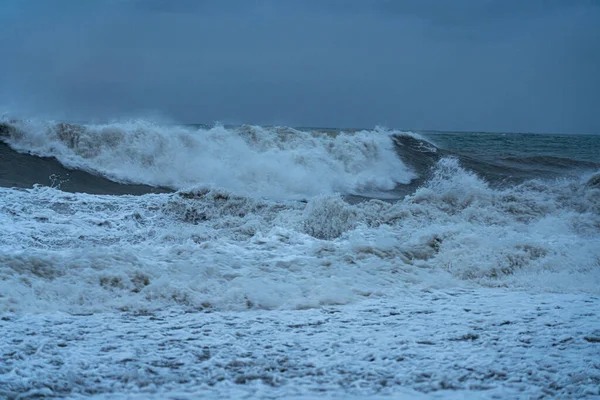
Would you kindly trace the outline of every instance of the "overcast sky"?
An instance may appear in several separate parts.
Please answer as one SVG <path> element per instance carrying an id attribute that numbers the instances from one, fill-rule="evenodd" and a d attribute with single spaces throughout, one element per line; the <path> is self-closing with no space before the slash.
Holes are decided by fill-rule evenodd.
<path id="1" fill-rule="evenodd" d="M 412 0 L 104 0 L 3 0 L 0 4 L 0 110 L 23 116 L 41 116 L 58 119 L 91 120 L 147 116 L 159 116 L 175 122 L 286 124 L 296 126 L 353 127 L 387 126 L 392 128 L 481 131 L 558 132 L 600 133 L 600 1 L 592 0 Z"/>

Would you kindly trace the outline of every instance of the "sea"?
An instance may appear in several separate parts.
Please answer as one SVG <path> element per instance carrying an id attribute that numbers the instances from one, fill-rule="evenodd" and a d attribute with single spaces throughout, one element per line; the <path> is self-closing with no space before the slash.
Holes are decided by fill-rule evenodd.
<path id="1" fill-rule="evenodd" d="M 600 393 L 600 135 L 414 131 L 387 129 L 330 129 L 275 126 L 177 125 L 138 120 L 97 124 L 3 119 L 0 124 L 0 398 L 392 398 L 592 398 Z"/>

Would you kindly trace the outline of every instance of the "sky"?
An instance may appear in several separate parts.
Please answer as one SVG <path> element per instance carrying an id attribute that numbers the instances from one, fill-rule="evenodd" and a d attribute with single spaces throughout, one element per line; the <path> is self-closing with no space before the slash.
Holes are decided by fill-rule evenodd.
<path id="1" fill-rule="evenodd" d="M 570 133 L 600 133 L 600 1 L 592 0 L 157 0 L 5 0 L 0 3 L 0 111 L 14 116 L 93 121 L 127 118 L 152 117 L 180 123 L 240 123 L 324 127 L 369 128 L 379 125 L 397 129 Z"/>

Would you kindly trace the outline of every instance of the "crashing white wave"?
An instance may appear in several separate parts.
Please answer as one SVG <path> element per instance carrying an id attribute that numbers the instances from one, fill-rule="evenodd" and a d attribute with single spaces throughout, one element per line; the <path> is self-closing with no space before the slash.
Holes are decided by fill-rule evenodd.
<path id="1" fill-rule="evenodd" d="M 265 200 L 209 188 L 174 193 L 137 196 L 104 196 L 66 193 L 46 186 L 28 190 L 2 189 L 0 213 L 0 308 L 7 311 L 52 309 L 73 312 L 90 312 L 119 309 L 138 311 L 163 309 L 172 306 L 200 309 L 240 310 L 244 309 L 305 308 L 353 302 L 368 297 L 402 298 L 406 290 L 449 287 L 496 286 L 528 290 L 600 293 L 600 189 L 585 184 L 585 180 L 530 181 L 510 188 L 494 189 L 459 165 L 457 159 L 440 159 L 430 180 L 413 194 L 395 203 L 372 200 L 352 205 L 335 195 L 320 195 L 305 202 Z"/>
<path id="2" fill-rule="evenodd" d="M 181 189 L 197 185 L 223 188 L 244 195 L 277 199 L 295 199 L 335 193 L 351 194 L 372 193 L 393 190 L 397 185 L 410 182 L 416 175 L 405 166 L 395 152 L 389 131 L 382 129 L 349 133 L 330 134 L 302 131 L 290 128 L 268 128 L 256 126 L 197 128 L 177 126 L 160 126 L 147 121 L 136 121 L 98 125 L 80 125 L 27 121 L 21 121 L 10 123 L 15 129 L 4 140 L 17 150 L 41 156 L 54 156 L 66 167 L 94 172 L 119 182 L 143 184 Z"/>

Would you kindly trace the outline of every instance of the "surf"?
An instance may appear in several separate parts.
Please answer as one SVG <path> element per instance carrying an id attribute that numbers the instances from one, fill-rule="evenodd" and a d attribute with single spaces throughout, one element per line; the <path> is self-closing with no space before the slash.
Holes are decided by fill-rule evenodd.
<path id="1" fill-rule="evenodd" d="M 16 151 L 40 157 L 52 157 L 69 170 L 81 170 L 119 183 L 144 185 L 179 190 L 199 185 L 223 188 L 247 195 L 280 199 L 299 199 L 321 194 L 357 194 L 387 192 L 402 184 L 410 183 L 416 176 L 396 155 L 390 131 L 383 129 L 366 131 L 327 133 L 316 131 L 305 131 L 284 127 L 271 128 L 255 126 L 225 127 L 219 124 L 209 128 L 196 128 L 185 126 L 162 126 L 146 121 L 136 121 L 99 125 L 85 125 L 45 122 L 18 121 L 3 124 L 1 129 L 3 141 Z"/>

